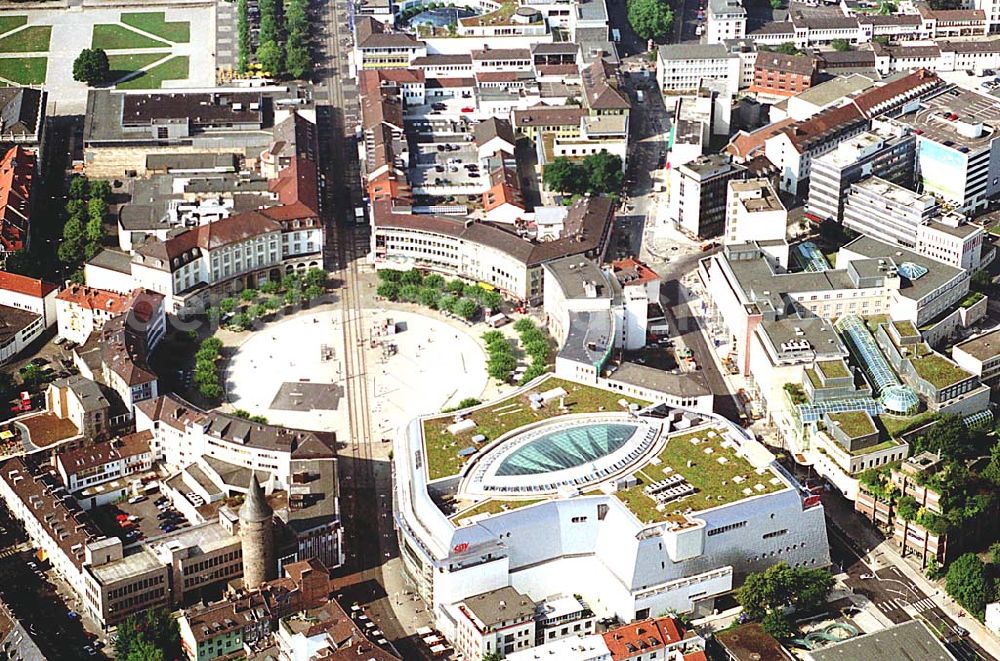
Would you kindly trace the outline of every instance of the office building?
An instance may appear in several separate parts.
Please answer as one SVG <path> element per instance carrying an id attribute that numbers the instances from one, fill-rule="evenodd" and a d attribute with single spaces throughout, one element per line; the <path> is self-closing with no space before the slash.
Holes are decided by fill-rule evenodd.
<path id="1" fill-rule="evenodd" d="M 1000 386 L 1000 330 L 993 330 L 956 344 L 952 349 L 952 358 L 957 365 L 975 375 L 985 384 L 995 387 Z"/>
<path id="2" fill-rule="evenodd" d="M 743 243 L 754 240 L 765 241 L 785 239 L 787 227 L 787 211 L 769 181 L 759 178 L 746 180 L 732 180 L 728 182 L 726 221 L 723 239 L 724 243 Z"/>
<path id="3" fill-rule="evenodd" d="M 918 228 L 939 213 L 939 204 L 932 194 L 920 194 L 874 176 L 851 185 L 845 202 L 843 224 L 847 228 L 886 243 L 900 245 L 907 248 L 914 248 L 917 243 Z"/>
<path id="4" fill-rule="evenodd" d="M 725 225 L 728 185 L 731 180 L 744 178 L 746 171 L 744 167 L 733 163 L 731 157 L 721 154 L 714 154 L 698 158 L 670 171 L 671 193 L 668 212 L 669 221 L 678 229 L 689 235 L 703 239 L 717 236 L 723 233 Z"/>
<path id="5" fill-rule="evenodd" d="M 916 139 L 914 135 L 898 131 L 894 133 L 876 126 L 872 131 L 866 132 L 839 144 L 836 149 L 813 160 L 805 215 L 815 222 L 827 220 L 842 222 L 844 203 L 850 186 L 865 177 L 872 176 L 907 187 L 913 186 L 914 178 Z"/>
<path id="6" fill-rule="evenodd" d="M 712 44 L 672 44 L 668 46 L 660 46 L 657 52 L 657 80 L 661 92 L 685 92 L 692 93 L 697 91 L 705 81 L 720 81 L 726 94 L 735 95 L 738 90 L 741 76 L 741 60 L 737 54 L 731 53 L 721 42 Z"/>

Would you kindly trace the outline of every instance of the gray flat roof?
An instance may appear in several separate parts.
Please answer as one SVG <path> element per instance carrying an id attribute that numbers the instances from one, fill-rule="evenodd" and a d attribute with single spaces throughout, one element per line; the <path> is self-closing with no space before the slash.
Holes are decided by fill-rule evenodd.
<path id="1" fill-rule="evenodd" d="M 924 101 L 919 109 L 900 117 L 900 121 L 913 128 L 922 130 L 917 140 L 932 140 L 939 143 L 953 143 L 955 150 L 963 146 L 972 149 L 987 148 L 1000 130 L 1000 100 L 994 97 L 959 88 L 951 88 L 940 94 Z M 974 125 L 980 123 L 984 125 L 981 135 L 973 136 L 959 130 L 962 125 Z M 948 119 L 953 114 L 957 119 Z"/>
<path id="2" fill-rule="evenodd" d="M 803 92 L 793 97 L 820 107 L 825 107 L 848 95 L 859 92 L 874 86 L 874 81 L 869 77 L 859 74 L 851 74 L 846 76 L 841 76 L 814 86 Z"/>
<path id="3" fill-rule="evenodd" d="M 535 610 L 535 603 L 527 596 L 508 586 L 499 588 L 495 590 L 466 598 L 463 602 L 468 609 L 486 626 L 492 626 L 505 621 L 517 621 L 533 617 Z"/>
<path id="4" fill-rule="evenodd" d="M 981 361 L 985 361 L 1000 355 L 1000 328 L 967 340 L 956 345 L 955 348 L 958 348 Z"/>
<path id="5" fill-rule="evenodd" d="M 729 52 L 724 44 L 671 44 L 660 46 L 658 52 L 660 59 L 665 60 L 724 59 L 739 56 Z"/>
<path id="6" fill-rule="evenodd" d="M 774 321 L 763 321 L 759 327 L 780 354 L 782 345 L 788 342 L 805 340 L 809 343 L 813 351 L 821 358 L 833 354 L 842 356 L 846 355 L 847 351 L 833 325 L 830 321 L 820 318 L 800 318 L 791 317 Z"/>
<path id="7" fill-rule="evenodd" d="M 956 659 L 921 620 L 912 620 L 877 632 L 863 635 L 838 643 L 832 644 L 810 653 L 814 661 L 839 661 L 877 659 L 892 659 L 910 661 L 950 661 Z"/>
<path id="8" fill-rule="evenodd" d="M 586 286 L 589 282 L 596 287 L 596 295 L 592 298 L 610 298 L 612 293 L 604 274 L 596 264 L 581 256 L 574 256 L 551 261 L 544 264 L 544 268 L 552 273 L 567 299 L 586 298 Z"/>
<path id="9" fill-rule="evenodd" d="M 862 236 L 842 247 L 846 250 L 872 258 L 882 258 L 889 257 L 898 266 L 906 261 L 922 266 L 928 270 L 926 274 L 914 280 L 901 277 L 900 294 L 914 300 L 919 300 L 962 274 L 963 270 L 942 263 L 901 247 L 888 244 L 866 236 Z"/>
<path id="10" fill-rule="evenodd" d="M 624 362 L 609 376 L 610 380 L 619 381 L 639 387 L 649 388 L 663 393 L 680 397 L 692 397 L 712 394 L 703 371 L 678 374 L 631 362 Z"/>
<path id="11" fill-rule="evenodd" d="M 567 336 L 559 356 L 572 361 L 592 365 L 599 364 L 608 351 L 610 344 L 613 340 L 614 324 L 612 313 L 610 309 L 592 312 L 571 312 Z"/>
<path id="12" fill-rule="evenodd" d="M 119 250 L 105 248 L 91 259 L 87 263 L 97 267 L 104 268 L 128 274 L 131 273 L 131 257 L 129 254 Z"/>

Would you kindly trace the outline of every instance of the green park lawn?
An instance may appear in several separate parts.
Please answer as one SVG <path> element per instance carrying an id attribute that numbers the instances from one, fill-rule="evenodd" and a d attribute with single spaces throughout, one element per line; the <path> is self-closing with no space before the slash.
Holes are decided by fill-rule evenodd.
<path id="1" fill-rule="evenodd" d="M 0 17 L 0 35 L 4 34 L 24 25 L 27 24 L 27 17 L 22 15 L 5 15 Z"/>
<path id="2" fill-rule="evenodd" d="M 110 80 L 119 80 L 132 73 L 137 71 L 166 57 L 165 53 L 136 53 L 130 54 L 108 55 L 111 73 Z"/>
<path id="3" fill-rule="evenodd" d="M 159 89 L 164 81 L 188 78 L 189 72 L 189 58 L 185 56 L 176 56 L 137 75 L 139 76 L 117 85 L 117 89 Z"/>
<path id="4" fill-rule="evenodd" d="M 190 39 L 190 22 L 166 22 L 164 12 L 144 12 L 142 13 L 123 13 L 120 19 L 123 24 L 133 27 L 175 43 L 187 43 Z"/>
<path id="5" fill-rule="evenodd" d="M 32 26 L 0 39 L 0 53 L 12 53 L 45 52 L 49 51 L 49 45 L 52 26 Z"/>
<path id="6" fill-rule="evenodd" d="M 23 85 L 31 85 L 44 84 L 47 70 L 47 58 L 41 57 L 20 58 L 0 58 L 0 77 L 15 83 Z"/>
<path id="7" fill-rule="evenodd" d="M 171 45 L 162 41 L 150 38 L 119 25 L 107 24 L 95 24 L 93 30 L 92 47 L 108 50 L 123 49 L 167 48 Z"/>

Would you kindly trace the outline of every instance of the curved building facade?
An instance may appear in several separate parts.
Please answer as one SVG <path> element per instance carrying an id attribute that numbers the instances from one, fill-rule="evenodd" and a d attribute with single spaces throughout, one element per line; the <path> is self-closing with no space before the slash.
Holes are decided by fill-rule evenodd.
<path id="1" fill-rule="evenodd" d="M 434 612 L 439 629 L 449 635 L 449 605 L 481 593 L 509 585 L 539 601 L 556 594 L 579 594 L 596 615 L 615 615 L 627 621 L 668 611 L 710 610 L 715 597 L 733 590 L 747 573 L 764 569 L 780 559 L 795 565 L 820 567 L 830 563 L 822 505 L 778 466 L 769 452 L 738 427 L 719 417 L 653 405 L 618 400 L 586 412 L 582 404 L 610 394 L 597 388 L 544 377 L 503 400 L 464 411 L 457 416 L 418 418 L 399 430 L 394 445 L 395 515 L 405 571 Z M 535 422 L 503 428 L 503 419 L 533 417 Z M 456 464 L 447 454 L 456 452 L 465 462 Z M 495 436 L 477 444 L 471 436 Z"/>

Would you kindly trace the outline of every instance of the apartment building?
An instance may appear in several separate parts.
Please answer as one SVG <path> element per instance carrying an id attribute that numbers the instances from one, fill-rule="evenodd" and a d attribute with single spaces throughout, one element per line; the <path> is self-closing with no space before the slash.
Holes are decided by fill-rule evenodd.
<path id="1" fill-rule="evenodd" d="M 71 421 L 80 434 L 92 439 L 99 439 L 108 435 L 111 430 L 109 418 L 110 403 L 97 383 L 80 375 L 75 375 L 51 382 L 46 390 L 46 410 L 58 418 Z"/>
<path id="2" fill-rule="evenodd" d="M 0 264 L 9 255 L 15 252 L 29 248 L 32 208 L 32 190 L 38 166 L 36 152 L 19 145 L 15 145 L 7 150 L 0 160 Z"/>
<path id="3" fill-rule="evenodd" d="M 917 231 L 916 252 L 954 267 L 972 271 L 977 270 L 981 264 L 986 234 L 985 230 L 978 226 L 965 223 L 965 218 L 961 214 L 949 213 L 930 220 L 918 227 Z"/>
<path id="4" fill-rule="evenodd" d="M 455 636 L 453 641 L 456 649 L 467 658 L 474 659 L 493 654 L 504 656 L 533 647 L 535 642 L 535 602 L 512 587 L 508 586 L 467 597 L 449 608 L 455 620 Z"/>
<path id="5" fill-rule="evenodd" d="M 109 291 L 76 284 L 72 284 L 56 295 L 56 310 L 59 336 L 78 344 L 85 343 L 90 334 L 101 329 L 106 321 L 125 312 L 130 301 L 128 296 Z"/>
<path id="6" fill-rule="evenodd" d="M 870 175 L 908 188 L 913 183 L 916 148 L 916 137 L 909 133 L 898 131 L 894 134 L 880 125 L 869 131 L 841 143 L 832 151 L 813 160 L 812 164 L 806 213 L 809 218 L 817 222 L 828 220 L 839 222 L 843 220 L 844 202 L 851 185 Z"/>
<path id="7" fill-rule="evenodd" d="M 755 240 L 761 241 L 784 240 L 786 236 L 788 216 L 787 211 L 768 179 L 757 178 L 745 180 L 732 180 L 728 182 L 727 203 L 723 243 L 744 243 Z"/>
<path id="8" fill-rule="evenodd" d="M 355 22 L 354 64 L 358 71 L 365 69 L 407 68 L 415 58 L 427 56 L 427 49 L 425 43 L 404 32 L 394 32 L 391 28 L 369 16 L 360 16 Z"/>
<path id="9" fill-rule="evenodd" d="M 814 57 L 802 55 L 788 55 L 770 52 L 757 52 L 754 64 L 753 80 L 748 91 L 760 95 L 776 98 L 787 98 L 811 88 L 815 81 L 818 71 L 817 61 Z"/>
<path id="10" fill-rule="evenodd" d="M 148 432 L 139 432 L 107 441 L 68 450 L 53 456 L 53 463 L 63 483 L 70 492 L 77 492 L 91 486 L 127 477 L 134 474 L 150 470 L 153 464 L 153 456 L 150 449 L 150 442 L 152 435 Z M 86 509 L 106 503 L 82 500 L 81 504 Z M 120 497 L 122 493 L 114 493 L 115 498 Z"/>

